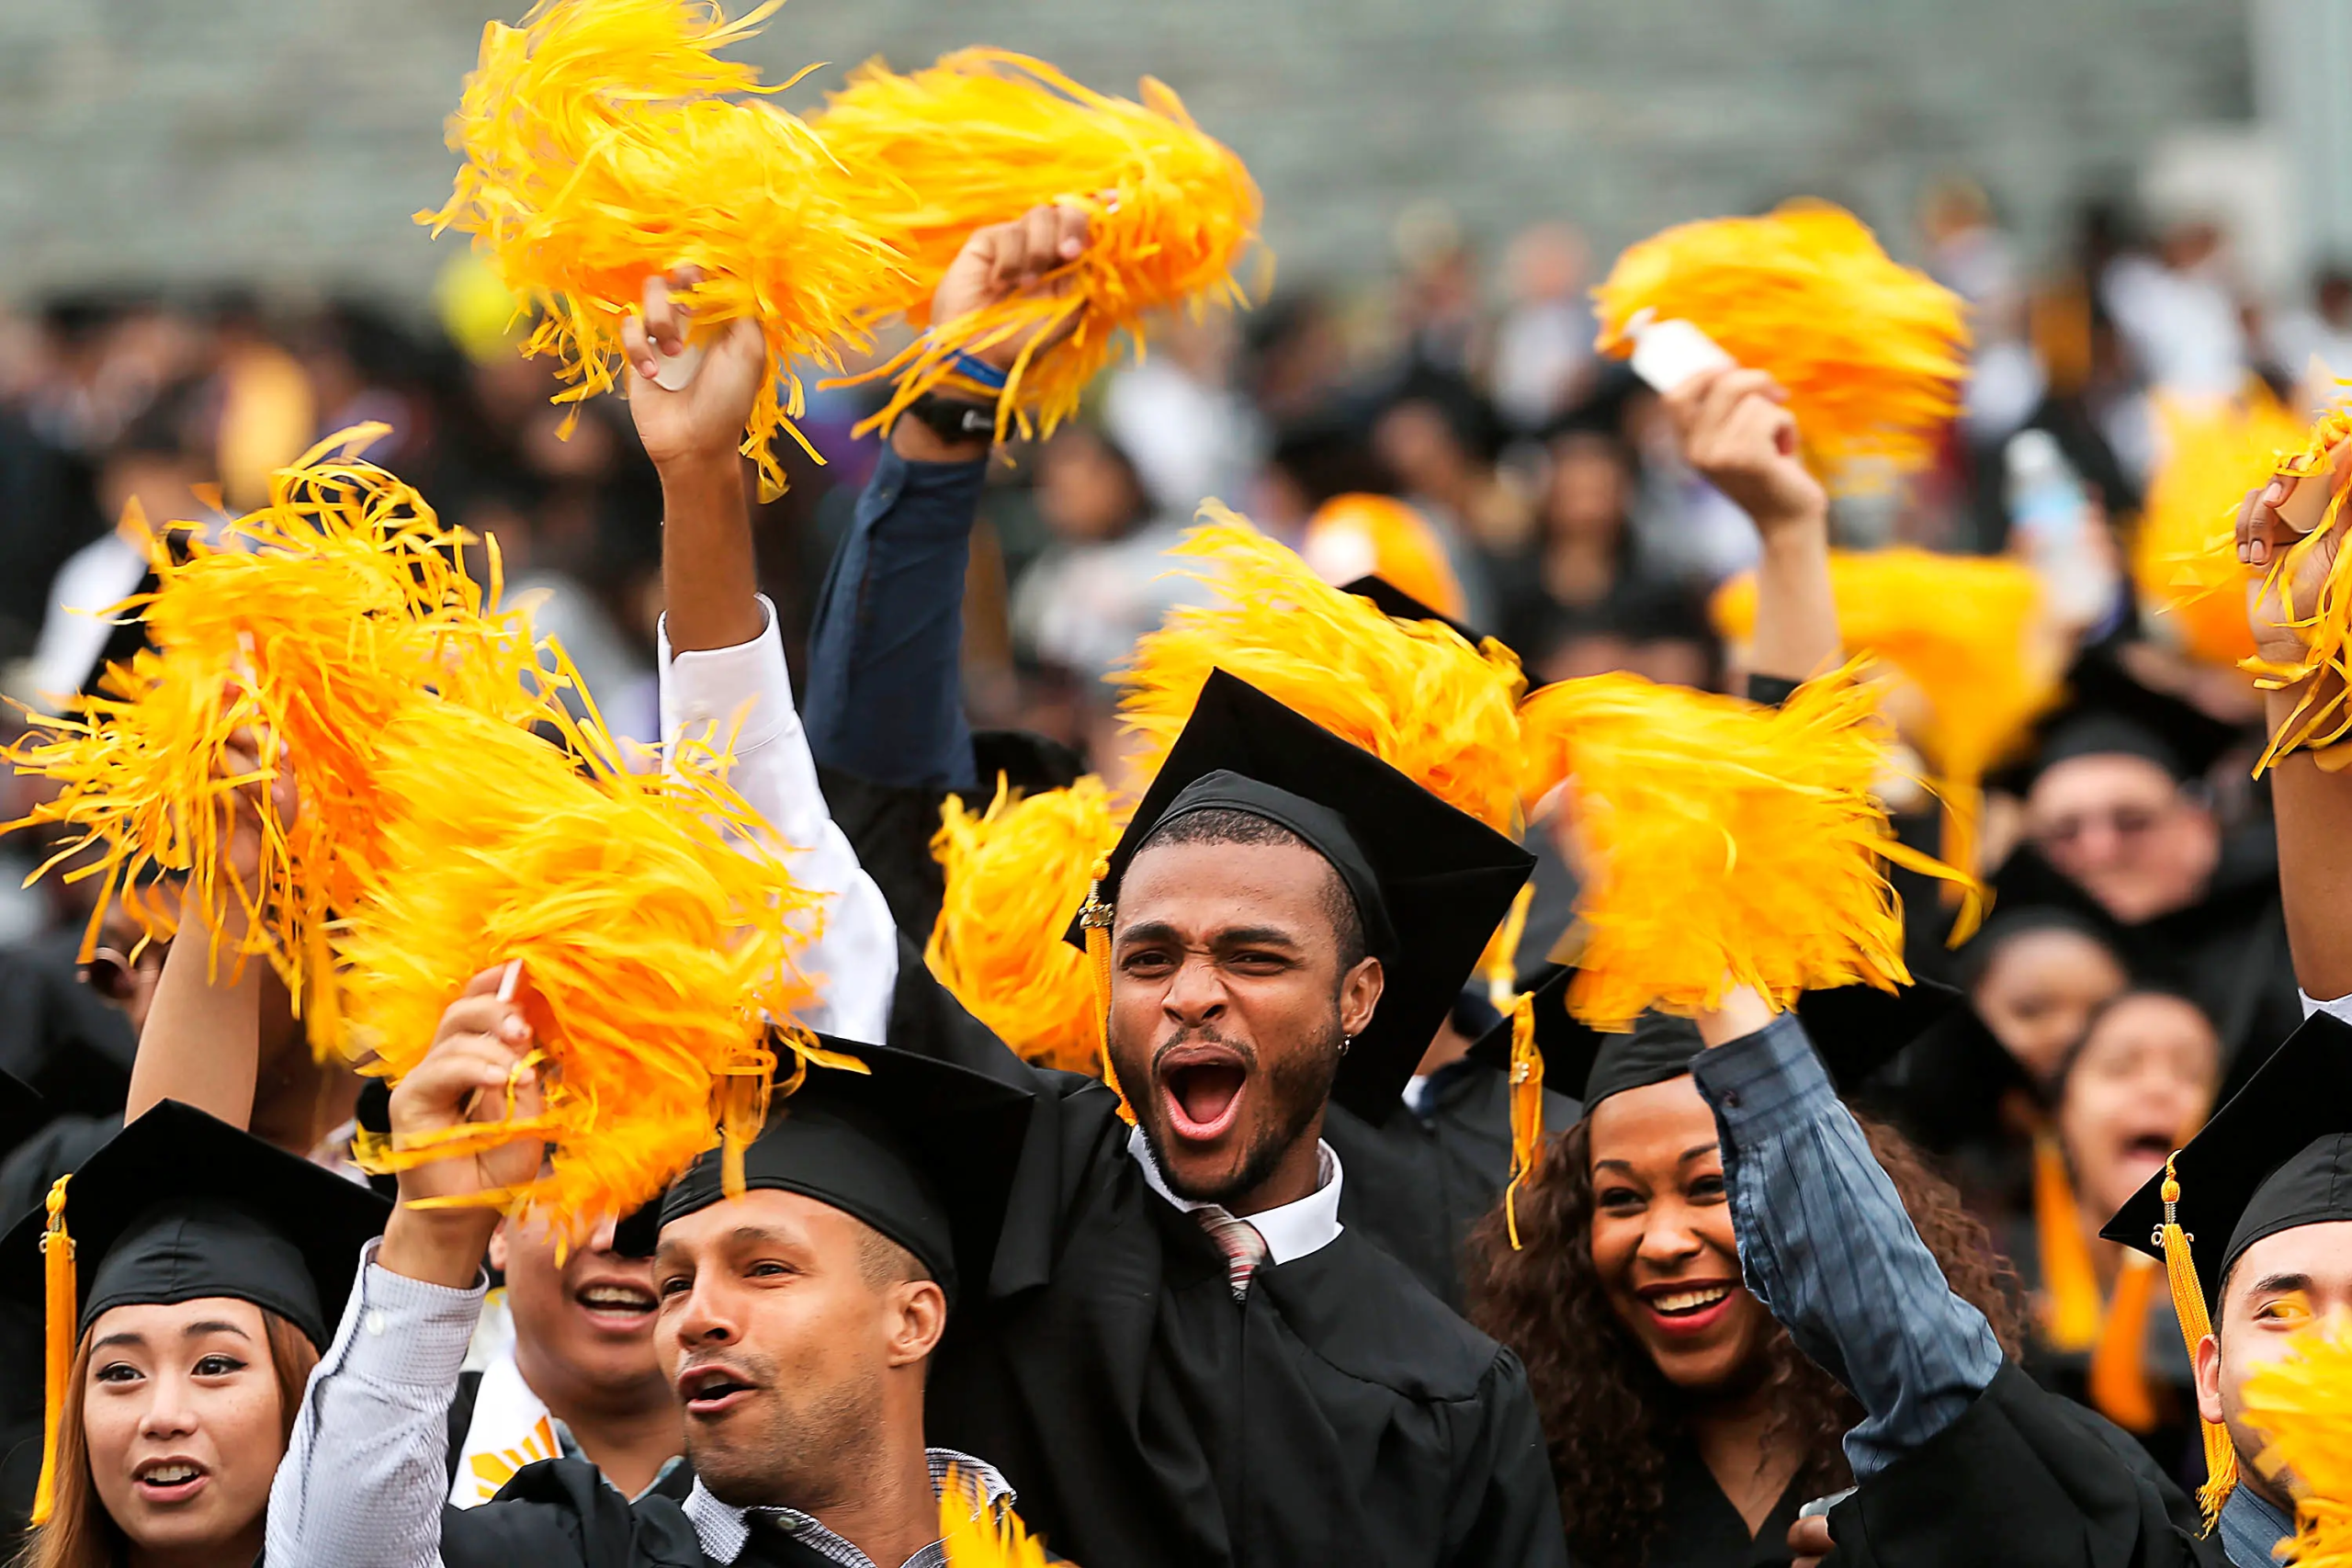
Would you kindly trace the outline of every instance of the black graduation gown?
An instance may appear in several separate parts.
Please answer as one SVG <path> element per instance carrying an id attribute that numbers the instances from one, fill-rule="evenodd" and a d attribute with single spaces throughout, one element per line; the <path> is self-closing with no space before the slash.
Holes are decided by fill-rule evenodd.
<path id="1" fill-rule="evenodd" d="M 681 1504 L 692 1482 L 685 1466 L 679 1466 L 662 1484 L 633 1503 L 607 1483 L 592 1462 L 563 1457 L 526 1465 L 490 1503 L 468 1510 L 444 1509 L 440 1560 L 450 1568 L 714 1568 Z M 816 1550 L 770 1530 L 755 1530 L 733 1568 L 839 1568 Z"/>
<path id="2" fill-rule="evenodd" d="M 996 1076 L 1024 1075 L 1040 1089 L 988 1289 L 958 1302 L 933 1365 L 926 1404 L 927 1440 L 989 1458 L 1017 1489 L 1023 1518 L 1056 1551 L 1080 1563 L 1111 1567 L 1347 1564 L 1352 1568 L 1565 1564 L 1554 1478 L 1524 1371 L 1516 1356 L 1465 1325 L 1379 1247 L 1351 1229 L 1310 1255 L 1261 1269 L 1243 1302 L 1231 1297 L 1223 1255 L 1198 1224 L 1148 1187 L 1110 1090 L 1093 1079 L 1024 1065 L 933 982 L 904 942 L 892 1039 Z"/>
<path id="3" fill-rule="evenodd" d="M 1792 1560 L 1786 1539 L 1804 1502 L 1793 1483 L 1783 1493 L 1760 1528 L 1751 1535 L 1742 1516 L 1722 1489 L 1694 1446 L 1681 1441 L 1669 1449 L 1664 1480 L 1664 1508 L 1660 1527 L 1648 1544 L 1644 1568 L 1785 1568 Z"/>
<path id="4" fill-rule="evenodd" d="M 1838 1548 L 1826 1562 L 1832 1568 L 2226 1568 L 2220 1540 L 2202 1537 L 2195 1505 L 2162 1473 L 2136 1441 L 2097 1414 L 2036 1385 L 2023 1371 L 2007 1364 L 1959 1421 L 1871 1479 L 1831 1511 L 1829 1523 Z"/>
<path id="5" fill-rule="evenodd" d="M 1344 1174 L 1340 1208 L 1342 1224 L 1366 1235 L 1406 1267 L 1427 1290 L 1458 1312 L 1464 1303 L 1462 1261 L 1469 1229 L 1494 1208 L 1508 1182 L 1511 1145 L 1507 1074 L 1483 1062 L 1464 1059 L 1431 1077 L 1432 1110 L 1427 1119 L 1401 1106 L 1378 1128 L 1335 1103 L 1328 1112 L 1324 1135 L 1340 1158 Z M 1544 1099 L 1545 1131 L 1553 1135 L 1573 1124 L 1581 1112 L 1577 1101 L 1546 1089 Z"/>

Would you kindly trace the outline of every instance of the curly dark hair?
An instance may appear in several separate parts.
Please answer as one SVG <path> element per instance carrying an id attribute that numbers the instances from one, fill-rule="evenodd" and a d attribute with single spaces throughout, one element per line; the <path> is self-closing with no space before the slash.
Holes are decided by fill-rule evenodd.
<path id="1" fill-rule="evenodd" d="M 1521 1356 L 1547 1438 L 1570 1553 L 1594 1568 L 1640 1568 L 1663 1514 L 1667 1453 L 1685 1402 L 1609 1305 L 1589 1249 L 1593 1207 L 1588 1118 L 1556 1139 L 1516 1197 L 1521 1250 L 1512 1249 L 1499 1205 L 1475 1227 L 1469 1249 L 1468 1311 L 1473 1323 Z M 1955 1292 L 1983 1311 L 2010 1359 L 2021 1354 L 2022 1317 L 2018 1281 L 1984 1224 L 1962 1207 L 1957 1189 L 1931 1171 L 1923 1156 L 1891 1127 L 1860 1117 L 1870 1145 Z M 1850 1394 L 1799 1351 L 1784 1329 L 1776 1329 L 1767 1348 L 1766 1394 L 1776 1416 L 1765 1440 L 1802 1449 L 1793 1483 L 1804 1496 L 1820 1496 L 1852 1483 L 1840 1439 L 1864 1415 Z"/>

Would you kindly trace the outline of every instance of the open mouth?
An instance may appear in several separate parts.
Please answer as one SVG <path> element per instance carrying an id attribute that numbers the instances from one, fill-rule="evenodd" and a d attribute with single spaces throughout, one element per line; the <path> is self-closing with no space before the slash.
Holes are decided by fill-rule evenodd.
<path id="1" fill-rule="evenodd" d="M 747 1402 L 756 1391 L 755 1386 L 728 1368 L 707 1367 L 683 1372 L 677 1382 L 678 1391 L 687 1415 L 706 1418 L 720 1416 Z"/>
<path id="2" fill-rule="evenodd" d="M 2149 1174 L 2162 1168 L 2177 1145 L 2169 1132 L 2149 1131 L 2125 1139 L 2120 1146 L 2119 1158 L 2129 1168 Z"/>
<path id="3" fill-rule="evenodd" d="M 1238 1055 L 1225 1047 L 1185 1047 L 1163 1055 L 1159 1072 L 1172 1129 L 1181 1139 L 1206 1142 L 1222 1136 L 1234 1125 L 1249 1076 L 1247 1066 Z"/>
<path id="4" fill-rule="evenodd" d="M 1691 1333 L 1711 1325 L 1727 1310 L 1736 1286 L 1727 1281 L 1697 1281 L 1649 1287 L 1639 1292 L 1646 1308 L 1659 1326 L 1671 1333 Z"/>
<path id="5" fill-rule="evenodd" d="M 630 1281 L 602 1280 L 584 1283 L 572 1293 L 575 1303 L 605 1327 L 626 1332 L 636 1331 L 649 1325 L 658 1310 L 659 1301 L 650 1288 Z"/>
<path id="6" fill-rule="evenodd" d="M 197 1462 L 178 1457 L 146 1461 L 134 1470 L 134 1485 L 141 1500 L 156 1506 L 168 1506 L 186 1502 L 201 1491 L 209 1482 L 209 1472 Z"/>

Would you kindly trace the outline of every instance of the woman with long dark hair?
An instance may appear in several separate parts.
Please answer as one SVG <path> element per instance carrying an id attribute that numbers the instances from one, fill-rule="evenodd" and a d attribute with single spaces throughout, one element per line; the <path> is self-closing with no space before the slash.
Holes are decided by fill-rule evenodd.
<path id="1" fill-rule="evenodd" d="M 1803 1352 L 1745 1284 L 1716 1118 L 1690 1073 L 1702 1042 L 1690 1021 L 1652 1016 L 1629 1035 L 1591 1035 L 1538 998 L 1547 1076 L 1587 1063 L 1584 1117 L 1552 1144 L 1505 1212 L 1491 1213 L 1474 1235 L 1469 1313 L 1479 1327 L 1516 1350 L 1526 1364 L 1549 1444 L 1571 1557 L 1591 1568 L 1709 1568 L 1790 1562 L 1786 1536 L 1803 1504 L 1846 1489 L 1854 1478 L 1840 1439 L 1866 1416 L 1856 1398 Z M 2019 1346 L 2014 1284 L 1981 1225 L 1897 1134 L 1871 1125 L 1868 1144 L 1955 1293 L 1984 1314 L 2010 1356 Z M 1852 1081 L 1907 1038 L 1904 1003 L 1860 998 L 1860 1017 L 1815 1025 L 1834 1076 Z"/>
<path id="2" fill-rule="evenodd" d="M 0 1251 L 9 1293 L 47 1313 L 50 1404 L 41 1487 L 19 1568 L 247 1568 L 260 1559 L 270 1488 L 309 1379 L 345 1306 L 365 1240 L 380 1230 L 390 1206 L 366 1189 L 176 1102 L 164 1102 L 130 1123 L 10 1232 Z"/>

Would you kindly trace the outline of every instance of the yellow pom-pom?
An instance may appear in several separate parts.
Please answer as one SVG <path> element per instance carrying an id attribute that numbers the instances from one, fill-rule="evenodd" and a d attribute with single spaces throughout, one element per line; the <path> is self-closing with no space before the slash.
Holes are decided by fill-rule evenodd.
<path id="1" fill-rule="evenodd" d="M 1090 774 L 1070 786 L 1021 797 L 1001 780 L 987 810 L 976 814 L 953 795 L 945 802 L 932 852 L 944 872 L 944 898 L 924 954 L 933 974 L 966 1008 L 1023 1056 L 1040 1065 L 1087 1074 L 1096 1071 L 1098 1050 L 1094 985 L 1083 953 L 1062 939 L 1088 895 L 1092 866 L 1115 840 L 1120 828 L 1102 781 Z"/>
<path id="2" fill-rule="evenodd" d="M 931 331 L 870 376 L 897 378 L 892 399 L 870 424 L 886 425 L 917 398 L 952 378 L 956 353 L 981 351 L 1035 331 L 1041 335 L 1012 364 L 998 409 L 998 434 L 1046 433 L 1077 411 L 1083 389 L 1120 354 L 1123 337 L 1140 355 L 1147 315 L 1174 307 L 1247 303 L 1233 271 L 1255 238 L 1261 200 L 1237 155 L 1199 130 L 1172 90 L 1146 77 L 1139 103 L 1090 90 L 1043 62 L 1008 51 L 973 48 L 906 76 L 870 62 L 810 122 L 865 189 L 864 215 L 908 257 L 902 276 L 876 275 L 866 302 L 874 315 L 900 313 Z M 1039 283 L 956 321 L 929 322 L 929 300 L 971 232 L 1051 202 L 1076 205 L 1090 216 L 1086 252 Z M 1068 339 L 1036 351 L 1066 328 Z"/>
<path id="3" fill-rule="evenodd" d="M 2284 454 L 2305 440 L 2304 427 L 2257 381 L 2243 399 L 2224 400 L 2163 398 L 2158 401 L 2161 455 L 2132 542 L 2132 569 L 2142 599 L 2157 609 L 2156 626 L 2169 633 L 2187 655 L 2209 663 L 2236 665 L 2255 653 L 2245 613 L 2246 568 L 2235 558 L 2234 518 L 2246 492 L 2267 481 Z"/>
<path id="4" fill-rule="evenodd" d="M 2292 1472 L 2296 1491 L 2297 1534 L 2283 1556 L 2300 1568 L 2352 1568 L 2352 1335 L 2338 1323 L 2314 1325 L 2298 1332 L 2286 1355 L 2256 1364 L 2244 1385 L 2244 1418 L 2265 1434 L 2269 1444 L 2256 1461 L 2267 1474 Z"/>
<path id="5" fill-rule="evenodd" d="M 1299 553 L 1325 581 L 1342 586 L 1366 576 L 1376 576 L 1442 615 L 1460 619 L 1467 615 L 1464 595 L 1440 538 L 1425 518 L 1406 503 L 1383 494 L 1350 493 L 1333 497 L 1319 506 L 1308 522 Z"/>
<path id="6" fill-rule="evenodd" d="M 1879 463 L 1905 472 L 1925 468 L 1933 458 L 1938 433 L 1957 414 L 1970 338 L 1962 300 L 1927 276 L 1892 262 L 1865 224 L 1836 206 L 1792 202 L 1765 217 L 1716 220 L 1679 225 L 1626 250 L 1594 295 L 1601 323 L 1600 348 L 1622 355 L 1633 351 L 1632 324 L 1642 312 L 1696 324 L 1743 366 L 1770 372 L 1786 389 L 1810 458 L 1826 479 L 1848 482 L 1867 477 L 1856 464 Z"/>
<path id="7" fill-rule="evenodd" d="M 424 695 L 514 725 L 535 713 L 536 658 L 525 616 L 497 608 L 496 554 L 488 594 L 463 572 L 457 553 L 464 536 L 442 526 L 413 488 L 356 456 L 387 427 L 369 424 L 340 433 L 272 477 L 269 504 L 226 525 L 220 544 L 180 531 L 181 550 L 156 549 L 156 590 L 121 607 L 143 618 L 153 646 L 105 674 L 98 691 L 61 718 L 34 717 L 30 733 L 9 754 L 17 768 L 62 786 L 25 819 L 74 829 L 58 860 L 69 879 L 96 877 L 102 888 L 84 947 L 86 954 L 111 900 L 156 872 L 185 872 L 217 938 L 232 908 L 243 916 L 232 963 L 265 955 L 311 1012 L 314 1039 L 332 1032 L 333 989 L 326 944 L 331 916 L 350 908 L 381 860 L 380 828 L 398 802 L 378 773 L 374 750 L 387 723 Z M 293 824 L 270 823 L 253 886 L 220 876 L 220 853 L 243 777 L 227 772 L 225 758 L 239 731 L 248 731 L 268 769 L 281 742 L 300 801 Z M 159 927 L 169 912 L 149 908 L 145 919 Z"/>
<path id="8" fill-rule="evenodd" d="M 417 220 L 471 235 L 506 290 L 545 312 L 525 351 L 558 355 L 567 387 L 558 400 L 578 401 L 613 388 L 622 368 L 621 323 L 639 308 L 645 280 L 686 265 L 701 267 L 707 279 L 682 298 L 694 309 L 697 336 L 741 317 L 759 321 L 775 368 L 755 403 L 742 449 L 758 462 L 764 497 L 781 491 L 784 475 L 771 441 L 782 430 L 817 457 L 790 422 L 806 409 L 798 359 L 838 369 L 842 344 L 867 346 L 854 312 L 899 259 L 892 246 L 856 214 L 861 195 L 805 123 L 768 103 L 723 96 L 773 94 L 792 84 L 762 86 L 756 68 L 717 56 L 753 32 L 782 1 L 769 0 L 736 21 L 698 0 L 539 0 L 519 28 L 491 23 L 447 138 L 465 160 L 448 202 Z"/>
<path id="9" fill-rule="evenodd" d="M 1948 811 L 1944 858 L 1972 872 L 1980 780 L 2026 742 L 2032 722 L 2060 696 L 2065 648 L 2043 614 L 2041 587 L 2030 566 L 2007 558 L 1956 557 L 1899 547 L 1877 552 L 1834 552 L 1829 566 L 1844 649 L 1883 659 L 1916 691 L 1925 712 L 1905 715 L 1905 727 L 1927 756 Z M 1740 641 L 1752 635 L 1756 615 L 1756 579 L 1748 573 L 1725 583 L 1712 604 L 1716 626 L 1725 637 Z"/>
<path id="10" fill-rule="evenodd" d="M 796 887 L 752 807 L 716 777 L 724 761 L 697 749 L 665 775 L 629 774 L 594 720 L 568 728 L 569 750 L 445 705 L 419 705 L 391 727 L 379 748 L 386 790 L 401 807 L 386 827 L 384 874 L 350 915 L 338 948 L 345 964 L 351 1055 L 396 1081 L 424 1059 L 445 1010 L 479 972 L 516 962 L 546 1100 L 540 1116 L 469 1123 L 446 1136 L 390 1151 L 383 1168 L 428 1162 L 532 1134 L 552 1145 L 552 1163 L 542 1179 L 480 1201 L 545 1216 L 576 1238 L 603 1218 L 626 1214 L 655 1196 L 717 1138 L 722 1119 L 736 1144 L 755 1135 L 775 1058 L 767 1033 L 806 993 L 793 964 L 812 898 Z"/>
<path id="11" fill-rule="evenodd" d="M 1515 655 L 1490 638 L 1476 649 L 1442 623 L 1394 621 L 1370 603 L 1322 582 L 1298 556 L 1224 507 L 1210 502 L 1178 552 L 1204 563 L 1199 577 L 1221 589 L 1219 604 L 1177 608 L 1160 629 L 1139 639 L 1130 662 L 1111 677 L 1121 692 L 1121 715 L 1141 742 L 1137 761 L 1146 773 L 1154 773 L 1184 726 L 1212 670 L 1223 668 L 1334 733 L 1379 757 L 1449 803 L 1507 834 L 1519 831 L 1517 700 L 1525 683 Z"/>
<path id="12" fill-rule="evenodd" d="M 1860 983 L 1888 989 L 1907 982 L 1900 907 L 1882 867 L 1890 861 L 1955 881 L 1960 874 L 1897 843 L 1872 790 L 1891 769 L 1890 736 L 1875 715 L 1875 695 L 1851 666 L 1804 684 L 1780 708 L 1614 674 L 1565 682 L 1538 690 L 1523 705 L 1531 799 L 1566 781 L 1571 824 L 1591 871 L 1578 907 L 1587 940 L 1570 999 L 1574 1011 L 1600 1028 L 1623 1030 L 1652 1007 L 1688 1016 L 1717 1006 L 1733 988 L 1751 987 L 1778 1010 L 1806 990 Z"/>
<path id="13" fill-rule="evenodd" d="M 1041 1540 L 1032 1537 L 1011 1506 L 992 1506 L 986 1501 L 978 1478 L 951 1466 L 939 1487 L 941 1541 L 947 1568 L 1046 1568 L 1048 1560 Z"/>
<path id="14" fill-rule="evenodd" d="M 2278 454 L 2275 473 L 2302 480 L 2279 508 L 2305 536 L 2273 558 L 2264 586 L 2303 640 L 2305 651 L 2301 659 L 2281 663 L 2250 656 L 2242 665 L 2267 690 L 2309 682 L 2286 722 L 2278 726 L 2255 771 L 2257 776 L 2292 750 L 2324 750 L 2352 735 L 2352 707 L 2344 681 L 2309 681 L 2323 671 L 2352 675 L 2352 552 L 2336 554 L 2313 600 L 2299 599 L 2290 586 L 2314 553 L 2337 551 L 2337 529 L 2348 493 L 2342 467 L 2352 434 L 2352 383 L 2338 383 L 2339 401 L 2318 418 L 2300 449 Z M 2326 500 L 2320 503 L 2312 492 L 2324 485 Z"/>

